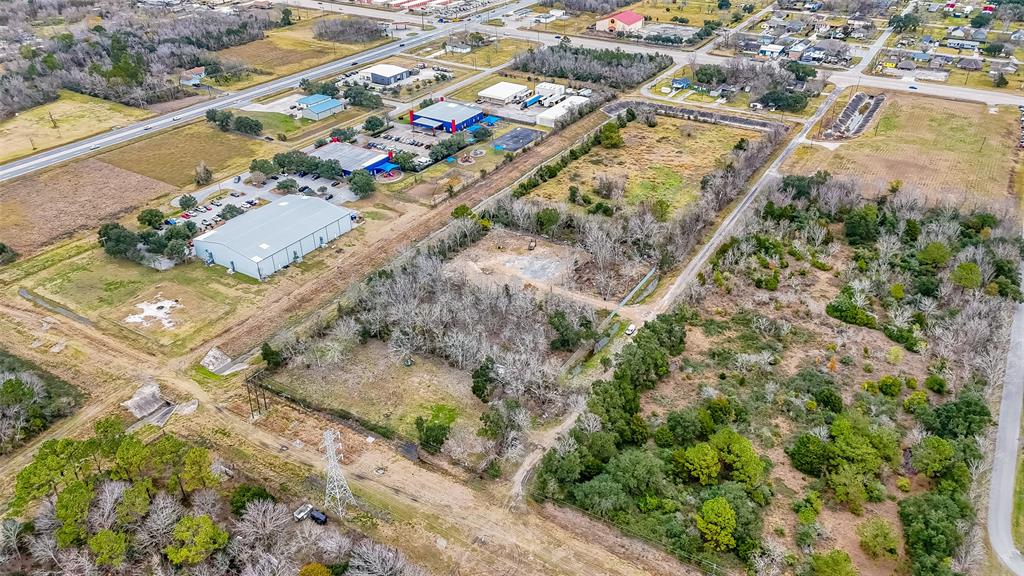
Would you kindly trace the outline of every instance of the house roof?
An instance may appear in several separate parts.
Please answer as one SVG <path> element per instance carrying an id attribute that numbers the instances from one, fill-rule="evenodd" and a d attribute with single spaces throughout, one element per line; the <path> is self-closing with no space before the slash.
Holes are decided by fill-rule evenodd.
<path id="1" fill-rule="evenodd" d="M 319 229 L 352 215 L 352 210 L 332 204 L 319 198 L 300 195 L 288 195 L 274 202 L 231 219 L 219 227 L 194 238 L 197 243 L 203 242 L 224 245 L 245 258 L 258 262 L 295 243 Z"/>
<path id="2" fill-rule="evenodd" d="M 632 25 L 644 20 L 643 16 L 635 12 L 628 10 L 624 10 L 612 14 L 601 20 L 614 19 L 627 25 Z"/>
<path id="3" fill-rule="evenodd" d="M 328 98 L 328 99 L 309 106 L 307 107 L 311 112 L 318 113 L 329 111 L 343 105 L 342 102 L 332 98 Z"/>
<path id="4" fill-rule="evenodd" d="M 205 66 L 200 66 L 184 70 L 181 72 L 181 76 L 186 77 L 190 77 L 198 75 L 205 75 Z"/>

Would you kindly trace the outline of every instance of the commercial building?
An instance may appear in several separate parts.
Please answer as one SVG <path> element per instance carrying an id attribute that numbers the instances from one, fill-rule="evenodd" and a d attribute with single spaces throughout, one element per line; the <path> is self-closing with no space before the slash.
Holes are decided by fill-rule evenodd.
<path id="1" fill-rule="evenodd" d="M 435 130 L 441 130 L 453 133 L 463 130 L 475 124 L 484 118 L 484 112 L 479 108 L 447 101 L 441 101 L 416 112 L 410 111 L 410 119 L 413 125 L 420 128 Z"/>
<path id="2" fill-rule="evenodd" d="M 296 103 L 299 107 L 304 108 L 327 101 L 331 98 L 323 94 L 313 94 L 301 98 L 296 101 Z"/>
<path id="3" fill-rule="evenodd" d="M 534 91 L 537 96 L 544 97 L 560 95 L 565 94 L 565 86 L 559 84 L 547 82 L 541 82 L 536 85 Z"/>
<path id="4" fill-rule="evenodd" d="M 599 19 L 596 23 L 596 30 L 601 31 L 615 33 L 624 32 L 622 33 L 638 32 L 642 29 L 644 22 L 644 16 L 635 12 L 628 10 L 624 10 Z"/>
<path id="5" fill-rule="evenodd" d="M 483 101 L 495 104 L 502 105 L 515 101 L 521 100 L 530 94 L 530 89 L 524 85 L 510 82 L 502 81 L 478 92 L 478 97 Z"/>
<path id="6" fill-rule="evenodd" d="M 559 120 L 569 115 L 572 110 L 588 102 L 588 98 L 581 96 L 571 95 L 552 107 L 545 110 L 536 116 L 536 124 L 549 127 L 555 127 Z"/>
<path id="7" fill-rule="evenodd" d="M 388 171 L 387 166 L 389 159 L 389 154 L 374 149 L 364 148 L 341 142 L 332 142 L 313 150 L 311 155 L 324 160 L 332 159 L 337 160 L 346 176 L 358 170 L 366 170 L 372 173 L 383 171 Z"/>
<path id="8" fill-rule="evenodd" d="M 343 102 L 329 97 L 328 99 L 306 107 L 302 110 L 302 114 L 305 118 L 316 121 L 329 117 L 342 110 L 346 107 Z"/>
<path id="9" fill-rule="evenodd" d="M 284 267 L 301 260 L 305 256 L 351 230 L 356 213 L 349 209 L 334 205 L 318 198 L 299 195 L 288 195 L 272 203 L 236 217 L 217 228 L 194 238 L 195 256 L 209 264 L 216 264 L 257 279 L 262 280 Z"/>
<path id="10" fill-rule="evenodd" d="M 389 86 L 405 79 L 413 75 L 414 70 L 391 64 L 376 64 L 365 69 L 360 72 L 363 79 L 373 84 L 383 86 Z"/>

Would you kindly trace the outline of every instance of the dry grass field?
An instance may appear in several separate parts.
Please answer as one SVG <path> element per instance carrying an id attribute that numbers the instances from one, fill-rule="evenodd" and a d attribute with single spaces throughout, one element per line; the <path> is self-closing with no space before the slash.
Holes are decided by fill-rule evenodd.
<path id="1" fill-rule="evenodd" d="M 165 183 L 94 159 L 87 159 L 70 163 L 53 169 L 37 172 L 25 177 L 0 184 L 0 241 L 8 244 L 24 256 L 31 255 L 56 240 L 83 229 L 96 228 L 99 223 L 129 212 L 150 201 L 174 192 L 175 188 Z"/>
<path id="2" fill-rule="evenodd" d="M 721 160 L 741 138 L 756 139 L 760 136 L 756 131 L 669 118 L 659 117 L 656 128 L 650 128 L 638 122 L 631 123 L 622 132 L 625 143 L 621 148 L 609 149 L 595 147 L 590 153 L 571 164 L 555 178 L 546 182 L 533 191 L 531 195 L 558 202 L 566 202 L 568 186 L 577 185 L 583 193 L 590 194 L 597 175 L 626 175 L 627 181 L 624 202 L 630 206 L 662 199 L 667 201 L 672 209 L 679 209 L 694 199 L 698 193 L 701 178 L 718 166 Z"/>
<path id="3" fill-rule="evenodd" d="M 216 52 L 218 57 L 238 60 L 260 71 L 237 81 L 221 85 L 225 89 L 238 89 L 254 85 L 272 78 L 289 74 L 309 68 L 390 42 L 394 38 L 382 38 L 372 42 L 360 43 L 341 43 L 322 41 L 313 38 L 313 27 L 318 18 L 301 21 L 289 27 L 268 31 L 264 39 Z"/>
<path id="4" fill-rule="evenodd" d="M 416 49 L 414 55 L 422 57 L 441 52 L 435 59 L 460 64 L 482 67 L 496 66 L 509 61 L 518 54 L 539 45 L 535 42 L 514 38 L 500 38 L 495 42 L 486 46 L 475 48 L 470 52 L 465 54 L 453 53 L 444 53 L 444 41 L 434 42 Z"/>
<path id="5" fill-rule="evenodd" d="M 859 137 L 839 144 L 834 150 L 818 145 L 801 145 L 783 166 L 783 171 L 790 174 L 809 174 L 821 169 L 842 176 L 854 176 L 865 185 L 865 190 L 884 189 L 892 180 L 901 180 L 904 187 L 919 190 L 935 197 L 945 196 L 1005 200 L 1020 192 L 1012 178 L 1018 162 L 1016 147 L 1019 131 L 1017 109 L 1009 107 L 990 108 L 984 105 L 900 94 L 888 94 L 888 100 L 872 125 Z"/>
<path id="6" fill-rule="evenodd" d="M 150 111 L 123 105 L 62 89 L 56 101 L 26 110 L 14 117 L 0 122 L 0 162 L 10 161 L 43 150 L 85 138 L 110 129 L 115 126 L 128 124 L 153 115 Z"/>
<path id="7" fill-rule="evenodd" d="M 204 121 L 200 121 L 152 136 L 102 154 L 97 158 L 108 163 L 178 187 L 183 187 L 193 183 L 195 165 L 204 160 L 216 177 L 225 176 L 245 169 L 253 158 L 271 156 L 275 153 L 288 150 L 285 144 L 270 142 L 230 132 L 223 132 Z"/>

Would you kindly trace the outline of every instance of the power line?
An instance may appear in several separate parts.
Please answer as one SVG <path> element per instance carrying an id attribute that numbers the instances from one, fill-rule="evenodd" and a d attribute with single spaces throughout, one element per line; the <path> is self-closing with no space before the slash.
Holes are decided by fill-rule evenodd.
<path id="1" fill-rule="evenodd" d="M 326 429 L 323 434 L 322 446 L 324 451 L 326 483 L 324 507 L 336 513 L 339 518 L 344 517 L 346 506 L 350 503 L 354 503 L 355 499 L 341 470 L 339 452 L 340 446 L 338 440 L 340 436 L 335 429 Z"/>

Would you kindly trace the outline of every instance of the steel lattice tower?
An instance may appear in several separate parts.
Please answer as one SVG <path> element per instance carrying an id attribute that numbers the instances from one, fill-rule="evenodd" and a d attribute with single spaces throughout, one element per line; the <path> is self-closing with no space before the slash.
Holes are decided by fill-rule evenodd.
<path id="1" fill-rule="evenodd" d="M 354 497 L 341 471 L 338 440 L 340 436 L 336 430 L 330 429 L 324 431 L 322 446 L 324 450 L 325 472 L 326 479 L 325 498 L 324 504 L 326 508 L 333 511 L 340 517 L 344 516 L 346 505 L 355 501 Z"/>

